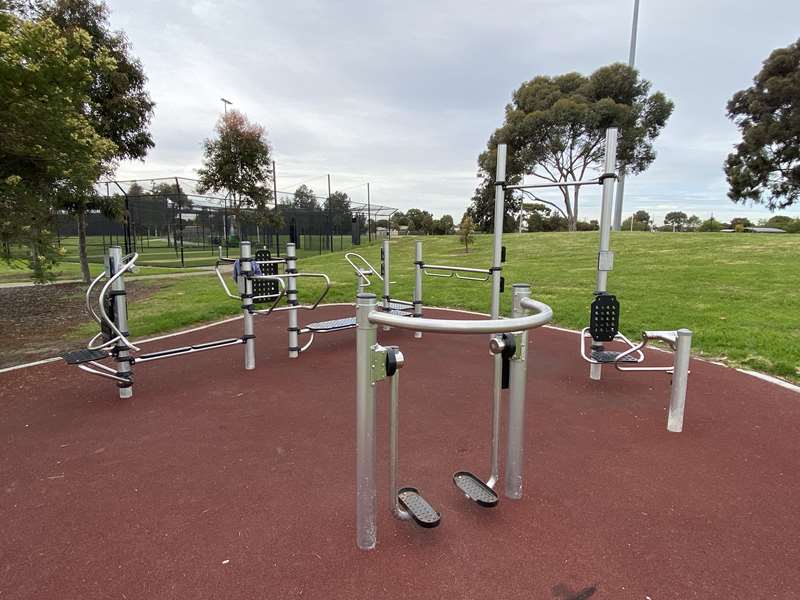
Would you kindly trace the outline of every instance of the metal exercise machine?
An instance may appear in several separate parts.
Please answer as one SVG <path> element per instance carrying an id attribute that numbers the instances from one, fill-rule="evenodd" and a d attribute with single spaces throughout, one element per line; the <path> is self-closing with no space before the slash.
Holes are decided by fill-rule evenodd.
<path id="1" fill-rule="evenodd" d="M 193 353 L 236 345 L 244 345 L 245 370 L 255 369 L 255 337 L 253 323 L 253 315 L 282 310 L 313 309 L 321 302 L 330 287 L 330 282 L 326 275 L 313 273 L 254 274 L 252 262 L 260 262 L 267 265 L 274 261 L 267 260 L 257 261 L 252 258 L 250 242 L 242 242 L 240 246 L 240 273 L 238 279 L 238 294 L 231 293 L 220 272 L 219 264 L 237 259 L 220 259 L 214 269 L 227 296 L 240 302 L 243 315 L 243 336 L 139 354 L 142 350 L 129 340 L 127 303 L 124 274 L 134 269 L 139 255 L 135 253 L 123 257 L 120 247 L 113 246 L 108 249 L 105 259 L 104 271 L 90 283 L 85 296 L 86 306 L 91 316 L 100 326 L 100 332 L 89 341 L 86 348 L 61 355 L 67 363 L 75 365 L 83 371 L 115 381 L 121 398 L 130 398 L 133 394 L 133 365 L 168 358 L 185 356 Z M 301 276 L 320 277 L 326 279 L 327 287 L 313 306 L 296 304 L 285 308 L 276 308 L 281 299 L 293 289 L 296 303 L 296 278 Z M 96 311 L 92 305 L 92 291 L 103 279 L 107 280 L 99 292 Z M 100 362 L 109 357 L 116 363 L 116 369 Z M 268 307 L 264 309 L 255 308 L 258 303 L 267 303 Z"/>
<path id="2" fill-rule="evenodd" d="M 606 129 L 604 172 L 598 178 L 584 181 L 547 183 L 530 185 L 505 185 L 506 190 L 596 185 L 602 186 L 602 200 L 600 226 L 600 244 L 597 263 L 597 273 L 595 297 L 591 305 L 589 326 L 582 330 L 580 338 L 580 356 L 590 364 L 590 379 L 601 380 L 603 364 L 612 365 L 620 371 L 649 372 L 664 372 L 672 375 L 672 385 L 668 413 L 667 430 L 674 432 L 682 431 L 691 349 L 692 332 L 687 329 L 668 331 L 642 331 L 640 342 L 634 343 L 619 331 L 620 305 L 616 297 L 607 290 L 608 273 L 613 269 L 614 255 L 610 248 L 610 236 L 615 183 L 616 179 L 617 128 Z M 648 343 L 654 341 L 665 342 L 674 352 L 673 366 L 627 366 L 645 361 L 643 350 Z M 614 341 L 623 342 L 627 347 L 622 351 L 606 350 L 605 343 Z M 587 353 L 587 341 L 591 344 Z"/>
<path id="3" fill-rule="evenodd" d="M 384 241 L 381 252 L 381 266 L 378 270 L 360 254 L 348 251 L 345 255 L 345 259 L 355 272 L 357 293 L 363 292 L 373 285 L 372 277 L 376 278 L 383 283 L 385 300 L 381 308 L 386 311 L 399 315 L 409 315 L 414 303 L 388 299 L 389 280 L 388 275 L 388 262 L 384 261 L 384 256 L 388 257 L 388 242 Z M 298 333 L 310 335 L 308 341 L 300 348 L 296 354 L 290 356 L 295 357 L 309 348 L 312 344 L 316 334 L 329 333 L 353 329 L 357 328 L 356 317 L 345 317 L 324 321 L 311 323 L 299 328 Z"/>
<path id="4" fill-rule="evenodd" d="M 375 294 L 359 293 L 357 299 L 357 357 L 356 380 L 357 420 L 357 546 L 364 550 L 374 549 L 377 539 L 376 439 L 376 383 L 387 378 L 391 382 L 390 420 L 389 497 L 392 514 L 400 520 L 412 520 L 420 526 L 428 528 L 438 526 L 441 514 L 413 487 L 398 484 L 399 438 L 399 371 L 405 363 L 405 358 L 398 347 L 384 347 L 377 343 L 377 327 L 381 325 L 423 332 L 469 334 L 490 334 L 489 351 L 502 362 L 502 387 L 509 390 L 509 405 L 506 451 L 505 496 L 514 499 L 521 499 L 523 486 L 523 438 L 528 341 L 528 331 L 551 321 L 552 311 L 549 306 L 530 298 L 531 288 L 526 284 L 518 284 L 513 287 L 513 310 L 511 319 L 457 320 L 423 318 L 409 319 L 404 316 L 380 310 Z M 498 482 L 495 448 L 500 440 L 492 439 L 491 476 L 487 482 L 468 471 L 455 472 L 453 482 L 463 495 L 483 507 L 497 506 L 500 497 L 495 489 Z M 499 435 L 499 429 L 492 434 Z"/>

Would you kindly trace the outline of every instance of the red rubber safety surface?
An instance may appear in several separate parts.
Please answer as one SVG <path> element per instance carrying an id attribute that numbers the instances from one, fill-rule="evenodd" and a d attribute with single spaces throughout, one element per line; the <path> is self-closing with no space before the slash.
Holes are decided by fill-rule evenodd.
<path id="1" fill-rule="evenodd" d="M 387 384 L 379 384 L 379 498 L 378 547 L 369 553 L 355 547 L 355 332 L 320 334 L 311 349 L 295 361 L 287 358 L 286 315 L 256 319 L 257 370 L 244 371 L 242 345 L 135 366 L 135 398 L 120 401 L 114 384 L 60 363 L 0 374 L 0 598 L 116 599 L 451 598 L 543 599 L 793 598 L 800 578 L 800 394 L 717 365 L 693 360 L 683 434 L 666 432 L 669 375 L 623 374 L 607 367 L 602 382 L 590 381 L 574 333 L 543 329 L 532 334 L 526 419 L 525 498 L 486 509 L 469 502 L 453 487 L 451 473 L 465 468 L 485 477 L 488 466 L 491 369 L 486 336 L 427 335 L 416 341 L 408 331 L 378 332 L 382 344 L 400 344 L 407 360 L 400 379 L 400 486 L 415 486 L 443 516 L 439 528 L 427 530 L 391 517 L 387 489 Z M 147 345 L 147 351 L 241 334 L 241 321 Z M 314 321 L 351 315 L 352 308 L 325 306 L 312 315 Z M 669 364 L 670 354 L 648 352 L 655 363 Z"/>

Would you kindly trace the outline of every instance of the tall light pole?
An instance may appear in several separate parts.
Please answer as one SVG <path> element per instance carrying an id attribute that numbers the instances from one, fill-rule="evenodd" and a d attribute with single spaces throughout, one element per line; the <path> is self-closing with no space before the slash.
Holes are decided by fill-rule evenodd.
<path id="1" fill-rule="evenodd" d="M 623 202 L 625 179 L 625 164 L 621 163 L 619 171 L 619 177 L 617 186 L 612 226 L 613 230 L 618 231 L 621 229 Z M 628 65 L 633 69 L 635 61 L 638 27 L 639 0 L 634 0 L 634 7 Z"/>
<path id="2" fill-rule="evenodd" d="M 220 99 L 223 103 L 224 107 L 224 113 L 226 116 L 227 112 L 227 106 L 233 104 L 232 102 L 224 98 L 220 98 Z"/>

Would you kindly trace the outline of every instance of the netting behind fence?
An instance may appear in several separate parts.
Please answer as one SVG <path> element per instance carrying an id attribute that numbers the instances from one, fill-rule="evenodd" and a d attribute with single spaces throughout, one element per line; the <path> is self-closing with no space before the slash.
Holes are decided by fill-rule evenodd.
<path id="1" fill-rule="evenodd" d="M 90 211 L 87 216 L 87 251 L 90 262 L 101 262 L 106 248 L 112 244 L 140 254 L 139 264 L 164 267 L 200 267 L 214 264 L 220 248 L 226 256 L 237 254 L 240 240 L 252 241 L 257 247 L 268 247 L 278 256 L 284 254 L 286 242 L 295 242 L 299 256 L 344 250 L 368 240 L 367 223 L 387 218 L 396 210 L 390 207 L 355 202 L 340 193 L 324 198 L 305 195 L 301 200 L 292 193 L 277 191 L 277 205 L 273 195 L 260 207 L 253 207 L 249 198 L 235 199 L 229 194 L 213 194 L 201 189 L 197 181 L 183 178 L 168 178 L 143 181 L 110 181 L 97 184 L 97 192 L 105 201 L 105 205 L 119 210 Z M 78 261 L 78 225 L 75 216 L 60 213 L 56 219 L 58 237 L 65 251 L 64 261 Z"/>

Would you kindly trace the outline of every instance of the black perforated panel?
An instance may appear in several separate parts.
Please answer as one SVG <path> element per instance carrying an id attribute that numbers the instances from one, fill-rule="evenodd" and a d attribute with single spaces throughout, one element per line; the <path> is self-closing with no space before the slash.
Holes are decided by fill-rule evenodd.
<path id="1" fill-rule="evenodd" d="M 254 279 L 253 286 L 254 303 L 264 303 L 273 301 L 268 298 L 258 298 L 265 296 L 270 296 L 274 299 L 280 292 L 279 283 L 276 281 L 262 280 Z M 278 264 L 268 264 L 266 265 L 258 265 L 262 275 L 274 275 L 278 273 Z M 264 261 L 271 260 L 271 255 L 268 249 L 263 249 L 255 251 L 255 261 Z"/>
<path id="2" fill-rule="evenodd" d="M 619 303 L 614 295 L 607 293 L 599 293 L 591 304 L 590 325 L 589 330 L 592 338 L 596 341 L 613 341 L 618 332 L 619 324 Z"/>

